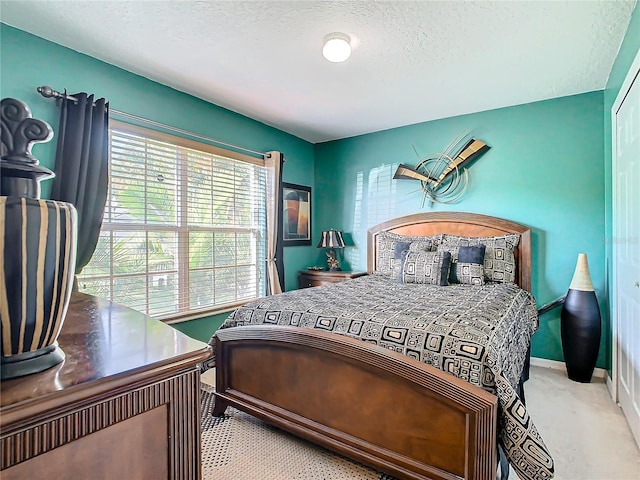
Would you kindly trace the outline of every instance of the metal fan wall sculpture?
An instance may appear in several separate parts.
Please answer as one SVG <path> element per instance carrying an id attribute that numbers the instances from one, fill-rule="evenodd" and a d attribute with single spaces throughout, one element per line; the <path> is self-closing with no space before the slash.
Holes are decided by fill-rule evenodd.
<path id="1" fill-rule="evenodd" d="M 415 169 L 403 164 L 399 165 L 394 175 L 393 179 L 404 179 L 417 180 L 421 181 L 422 200 L 421 207 L 424 207 L 425 200 L 429 200 L 431 206 L 434 203 L 446 204 L 453 203 L 461 198 L 468 187 L 469 181 L 468 171 L 465 166 L 491 148 L 482 141 L 472 138 L 468 140 L 468 133 L 464 133 L 455 138 L 447 147 L 444 152 L 427 155 L 420 160 Z"/>

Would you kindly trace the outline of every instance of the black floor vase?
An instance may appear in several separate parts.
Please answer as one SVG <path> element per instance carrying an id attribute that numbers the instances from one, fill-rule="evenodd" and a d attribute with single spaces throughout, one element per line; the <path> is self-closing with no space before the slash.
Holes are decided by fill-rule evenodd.
<path id="1" fill-rule="evenodd" d="M 575 273 L 561 311 L 561 337 L 568 377 L 574 381 L 585 383 L 590 382 L 597 360 L 601 336 L 601 319 L 599 305 L 590 277 L 586 254 L 579 254 Z"/>

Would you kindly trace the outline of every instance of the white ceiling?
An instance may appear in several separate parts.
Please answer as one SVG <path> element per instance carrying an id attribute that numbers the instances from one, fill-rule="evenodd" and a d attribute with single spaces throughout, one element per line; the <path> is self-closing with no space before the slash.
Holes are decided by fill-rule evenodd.
<path id="1" fill-rule="evenodd" d="M 265 1 L 1 1 L 0 18 L 3 22 L 260 121 L 315 143 L 441 118 L 603 89 L 627 28 L 636 1 Z M 321 56 L 323 36 L 336 30 L 352 37 L 353 53 L 345 63 L 331 64 Z M 50 85 L 61 90 L 65 85 Z"/>

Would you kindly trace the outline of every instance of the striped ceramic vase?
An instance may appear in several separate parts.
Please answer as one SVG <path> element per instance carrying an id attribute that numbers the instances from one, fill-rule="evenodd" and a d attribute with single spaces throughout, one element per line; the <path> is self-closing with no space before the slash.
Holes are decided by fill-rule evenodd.
<path id="1" fill-rule="evenodd" d="M 75 266 L 77 215 L 73 205 L 63 202 L 11 196 L 0 196 L 0 309 L 2 354 L 1 375 L 3 380 L 41 371 L 60 363 L 65 355 L 56 343 L 67 310 L 72 288 Z"/>

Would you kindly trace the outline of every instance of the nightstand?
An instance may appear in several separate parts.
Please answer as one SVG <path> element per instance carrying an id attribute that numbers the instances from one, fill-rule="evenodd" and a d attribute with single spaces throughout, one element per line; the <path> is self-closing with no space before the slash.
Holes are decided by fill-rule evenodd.
<path id="1" fill-rule="evenodd" d="M 341 282 L 350 279 L 366 275 L 366 272 L 340 271 L 325 271 L 301 270 L 299 273 L 299 289 L 332 284 Z"/>

